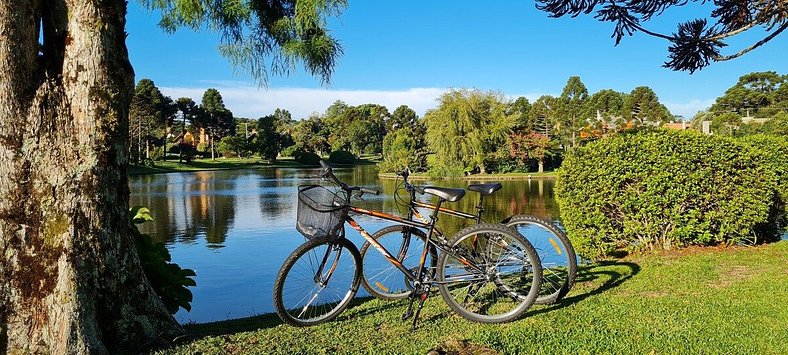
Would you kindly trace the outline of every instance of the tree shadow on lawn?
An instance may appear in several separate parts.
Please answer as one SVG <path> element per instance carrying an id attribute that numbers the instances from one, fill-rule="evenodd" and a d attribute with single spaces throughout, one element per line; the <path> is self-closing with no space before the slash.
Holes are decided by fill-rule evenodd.
<path id="1" fill-rule="evenodd" d="M 207 323 L 199 323 L 185 324 L 184 327 L 187 333 L 177 338 L 173 341 L 176 345 L 191 342 L 205 337 L 216 336 L 222 336 L 245 332 L 250 332 L 275 327 L 283 323 L 276 313 L 268 313 L 250 317 L 240 318 Z M 403 304 L 399 302 L 389 302 L 383 303 L 379 306 L 365 308 L 356 312 L 351 311 L 360 305 L 372 300 L 372 297 L 357 297 L 350 304 L 334 321 L 344 321 L 379 312 L 392 308 L 398 307 Z"/>
<path id="2" fill-rule="evenodd" d="M 554 304 L 535 310 L 528 312 L 525 316 L 530 316 L 548 312 L 566 307 L 582 301 L 589 297 L 597 295 L 615 288 L 627 281 L 637 274 L 641 269 L 639 265 L 635 263 L 626 261 L 602 261 L 592 265 L 579 267 L 574 283 L 575 287 L 580 284 L 591 285 L 591 289 L 586 290 L 582 293 L 577 294 L 571 290 L 569 293 L 570 297 L 566 297 Z M 629 269 L 629 272 L 620 272 L 613 270 L 607 268 L 612 267 L 623 266 Z M 596 285 L 601 278 L 606 278 L 602 284 Z"/>

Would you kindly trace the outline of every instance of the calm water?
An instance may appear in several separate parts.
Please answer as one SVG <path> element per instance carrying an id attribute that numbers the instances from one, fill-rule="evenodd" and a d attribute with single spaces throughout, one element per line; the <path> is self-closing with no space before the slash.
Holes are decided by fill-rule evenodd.
<path id="1" fill-rule="evenodd" d="M 295 229 L 297 186 L 303 184 L 321 183 L 315 176 L 319 170 L 279 169 L 245 170 L 162 174 L 130 177 L 131 206 L 148 206 L 155 220 L 140 226 L 141 230 L 166 244 L 174 261 L 183 267 L 195 270 L 197 286 L 191 288 L 194 296 L 191 312 L 180 311 L 175 317 L 182 322 L 204 322 L 249 316 L 273 311 L 272 290 L 275 276 L 284 260 L 304 239 Z M 553 197 L 553 180 L 504 181 L 504 188 L 485 200 L 486 210 L 484 217 L 486 221 L 497 221 L 514 214 L 530 214 L 551 219 L 558 218 L 558 208 Z M 382 193 L 378 196 L 364 195 L 364 201 L 354 201 L 360 207 L 399 213 L 393 198 L 396 181 L 378 178 L 376 166 L 362 166 L 335 170 L 337 176 L 349 184 L 378 188 Z M 473 212 L 479 195 L 470 191 L 460 202 L 446 204 L 452 208 Z M 457 231 L 468 222 L 443 215 L 438 224 L 446 234 Z M 392 223 L 360 215 L 356 220 L 370 233 Z M 464 187 L 468 181 L 439 181 L 436 185 L 451 187 Z M 360 247 L 364 240 L 356 232 L 348 228 L 348 237 Z M 430 182 L 415 182 L 426 185 Z"/>

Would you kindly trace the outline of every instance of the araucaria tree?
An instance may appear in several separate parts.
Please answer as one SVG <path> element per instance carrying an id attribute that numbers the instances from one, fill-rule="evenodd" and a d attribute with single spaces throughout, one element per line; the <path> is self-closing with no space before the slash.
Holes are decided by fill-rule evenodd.
<path id="1" fill-rule="evenodd" d="M 711 61 L 723 61 L 736 58 L 768 42 L 788 28 L 788 0 L 713 0 L 713 9 L 708 17 L 695 19 L 679 24 L 676 32 L 672 34 L 657 33 L 646 28 L 644 23 L 658 17 L 671 8 L 706 3 L 706 0 L 577 0 L 537 0 L 537 8 L 547 12 L 553 17 L 560 17 L 565 15 L 576 16 L 595 12 L 595 17 L 600 21 L 615 23 L 614 35 L 616 46 L 624 36 L 630 36 L 638 32 L 670 41 L 669 59 L 663 66 L 675 70 L 684 70 L 692 72 L 709 65 Z M 739 34 L 758 28 L 764 30 L 763 38 L 731 54 L 721 54 L 721 49 L 728 45 L 725 41 Z"/>
<path id="2" fill-rule="evenodd" d="M 127 168 L 128 163 L 129 109 L 135 83 L 125 44 L 125 0 L 55 2 L 6 0 L 0 3 L 0 197 L 0 348 L 0 353 L 52 353 L 56 354 L 136 352 L 157 338 L 170 339 L 182 330 L 156 295 L 144 275 L 130 235 L 134 227 L 129 218 Z M 276 64 L 273 72 L 285 71 L 300 61 L 311 72 L 327 80 L 340 49 L 325 28 L 325 15 L 336 13 L 345 2 L 309 0 L 264 2 L 233 2 L 233 6 L 213 7 L 201 2 L 149 1 L 147 5 L 163 10 L 165 24 L 170 30 L 182 25 L 199 28 L 203 26 L 221 32 L 224 52 L 254 73 L 265 75 L 267 62 Z"/>

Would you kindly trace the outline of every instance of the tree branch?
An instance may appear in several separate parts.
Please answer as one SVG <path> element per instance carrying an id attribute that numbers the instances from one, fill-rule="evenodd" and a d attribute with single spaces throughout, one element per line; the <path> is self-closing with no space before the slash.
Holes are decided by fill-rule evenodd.
<path id="1" fill-rule="evenodd" d="M 718 61 L 725 61 L 737 58 L 753 50 L 766 43 L 775 37 L 787 28 L 788 28 L 788 22 L 786 22 L 771 34 L 749 47 L 745 48 L 738 52 L 734 54 L 726 56 L 716 56 L 711 59 Z"/>

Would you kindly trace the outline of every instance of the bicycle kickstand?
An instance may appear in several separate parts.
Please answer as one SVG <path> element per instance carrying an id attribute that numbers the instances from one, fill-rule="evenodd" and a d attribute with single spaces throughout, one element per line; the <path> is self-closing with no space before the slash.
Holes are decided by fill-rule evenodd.
<path id="1" fill-rule="evenodd" d="M 420 312 L 422 309 L 425 302 L 428 297 L 429 291 L 429 289 L 426 289 L 424 293 L 418 296 L 420 298 L 418 306 L 413 317 L 412 324 L 410 329 L 412 332 L 416 330 L 416 324 L 419 317 Z"/>

